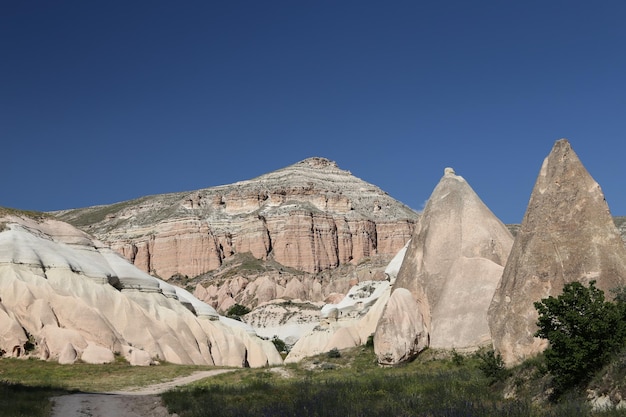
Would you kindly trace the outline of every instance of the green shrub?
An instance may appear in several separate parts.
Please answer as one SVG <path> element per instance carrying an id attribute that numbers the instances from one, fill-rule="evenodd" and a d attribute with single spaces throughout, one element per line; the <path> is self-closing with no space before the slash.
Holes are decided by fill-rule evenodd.
<path id="1" fill-rule="evenodd" d="M 578 282 L 569 283 L 564 286 L 563 293 L 556 298 L 551 296 L 534 304 L 540 316 L 537 323 L 539 330 L 534 335 L 548 340 L 550 344 L 545 353 L 547 370 L 553 375 L 555 392 L 557 396 L 570 388 L 581 387 L 591 379 L 594 373 L 601 369 L 623 345 L 626 335 L 626 325 L 624 321 L 624 302 L 613 303 L 606 301 L 603 291 L 595 287 L 595 280 L 587 287 Z"/>
<path id="2" fill-rule="evenodd" d="M 277 336 L 275 334 L 271 340 L 274 345 L 279 353 L 289 353 L 289 348 L 285 342 Z"/>
<path id="3" fill-rule="evenodd" d="M 337 348 L 334 348 L 327 352 L 327 357 L 330 358 L 339 358 L 341 357 L 341 353 L 340 352 Z"/>
<path id="4" fill-rule="evenodd" d="M 451 353 L 452 353 L 452 362 L 457 366 L 461 366 L 464 362 L 464 356 L 460 354 L 459 354 L 454 348 Z"/>
<path id="5" fill-rule="evenodd" d="M 496 382 L 503 381 L 509 374 L 506 368 L 503 360 L 500 354 L 491 349 L 485 352 L 478 352 L 476 355 L 479 360 L 479 368 L 492 384 Z"/>
<path id="6" fill-rule="evenodd" d="M 243 316 L 251 311 L 249 308 L 243 305 L 238 304 L 234 304 L 234 305 L 230 307 L 226 313 L 227 317 L 242 321 L 241 320 L 241 316 Z"/>

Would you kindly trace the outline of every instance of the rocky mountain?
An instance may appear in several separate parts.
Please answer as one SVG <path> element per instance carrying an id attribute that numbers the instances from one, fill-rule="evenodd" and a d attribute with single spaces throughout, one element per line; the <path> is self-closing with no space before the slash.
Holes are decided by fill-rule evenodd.
<path id="1" fill-rule="evenodd" d="M 323 158 L 310 158 L 290 166 L 247 181 L 194 191 L 151 196 L 116 204 L 55 212 L 58 218 L 82 229 L 109 245 L 140 269 L 166 280 L 174 276 L 194 277 L 216 269 L 234 255 L 249 252 L 254 258 L 274 261 L 288 268 L 311 273 L 323 271 L 378 255 L 391 257 L 410 239 L 418 214 L 376 187 L 339 168 L 336 163 Z"/>
<path id="2" fill-rule="evenodd" d="M 68 224 L 47 216 L 32 217 L 23 213 L 0 209 L 0 356 L 19 357 L 25 356 L 71 363 L 80 360 L 90 363 L 113 362 L 115 353 L 124 356 L 131 364 L 146 365 L 163 360 L 174 363 L 226 366 L 249 366 L 256 367 L 279 364 L 283 361 L 272 343 L 257 336 L 252 328 L 238 321 L 219 316 L 213 308 L 197 299 L 182 288 L 175 287 L 138 269 L 103 244 Z"/>
<path id="3" fill-rule="evenodd" d="M 491 342 L 487 318 L 487 311 L 513 242 L 513 238 L 507 228 L 487 207 L 463 178 L 455 174 L 451 168 L 447 168 L 443 176 L 428 200 L 409 245 L 393 288 L 390 300 L 377 326 L 374 343 L 380 364 L 391 365 L 411 358 L 423 347 L 451 349 L 475 349 Z M 411 322 L 410 329 L 404 328 Z"/>
<path id="4" fill-rule="evenodd" d="M 587 285 L 592 279 L 608 296 L 610 290 L 626 283 L 626 248 L 610 212 L 601 189 L 585 168 L 567 140 L 563 139 L 556 142 L 552 150 L 543 163 L 530 198 L 529 204 L 489 310 L 489 324 L 495 349 L 500 352 L 506 363 L 514 365 L 546 348 L 546 341 L 533 337 L 536 330 L 537 313 L 533 303 L 549 296 L 558 296 L 566 283 L 577 281 Z"/>

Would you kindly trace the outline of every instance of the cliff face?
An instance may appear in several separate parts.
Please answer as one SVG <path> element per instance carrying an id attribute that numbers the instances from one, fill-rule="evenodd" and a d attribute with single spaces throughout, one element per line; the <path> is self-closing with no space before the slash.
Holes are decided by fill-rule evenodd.
<path id="1" fill-rule="evenodd" d="M 311 158 L 251 180 L 196 191 L 152 196 L 111 205 L 63 211 L 54 213 L 61 219 L 81 228 L 109 245 L 142 270 L 166 279 L 177 274 L 193 277 L 218 268 L 226 259 L 236 254 L 249 252 L 258 259 L 273 259 L 283 265 L 307 272 L 318 272 L 376 255 L 388 255 L 390 259 L 410 239 L 418 214 L 374 186 L 337 167 L 334 162 L 321 158 Z"/>

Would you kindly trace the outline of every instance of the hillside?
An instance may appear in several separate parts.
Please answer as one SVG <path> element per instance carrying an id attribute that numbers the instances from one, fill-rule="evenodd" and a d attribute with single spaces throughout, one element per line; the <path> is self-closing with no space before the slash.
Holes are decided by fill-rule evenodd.
<path id="1" fill-rule="evenodd" d="M 182 364 L 237 366 L 265 366 L 282 362 L 272 343 L 258 338 L 252 329 L 238 321 L 219 316 L 212 307 L 202 302 L 183 289 L 168 284 L 139 270 L 109 248 L 72 226 L 48 216 L 0 209 L 0 357 L 35 357 L 67 364 L 79 361 L 96 364 L 114 362 L 116 354 L 125 357 L 131 364 L 147 365 L 161 361 Z"/>
<path id="2" fill-rule="evenodd" d="M 271 259 L 287 267 L 313 273 L 335 268 L 342 264 L 355 263 L 372 256 L 381 255 L 391 258 L 411 236 L 418 214 L 380 189 L 339 168 L 336 163 L 324 158 L 310 158 L 250 180 L 194 191 L 148 196 L 115 204 L 54 212 L 58 218 L 80 228 L 106 243 L 141 269 L 164 279 L 177 275 L 193 277 L 219 268 L 225 260 L 236 254 L 250 252 L 256 259 Z"/>

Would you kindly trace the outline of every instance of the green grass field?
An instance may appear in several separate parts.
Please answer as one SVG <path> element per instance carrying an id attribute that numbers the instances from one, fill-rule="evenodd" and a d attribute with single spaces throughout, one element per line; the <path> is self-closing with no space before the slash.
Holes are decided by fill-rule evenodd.
<path id="1" fill-rule="evenodd" d="M 79 363 L 72 365 L 64 365 L 32 359 L 25 360 L 5 358 L 0 360 L 0 417 L 41 417 L 48 416 L 51 410 L 50 397 L 75 391 L 90 392 L 103 392 L 143 386 L 159 383 L 190 374 L 197 370 L 208 369 L 208 367 L 184 366 L 167 364 L 149 367 L 133 367 L 123 360 L 118 360 L 114 363 L 105 365 L 94 365 Z"/>
<path id="2" fill-rule="evenodd" d="M 392 368 L 381 368 L 376 365 L 373 349 L 362 347 L 342 352 L 339 358 L 326 354 L 305 360 L 298 364 L 272 369 L 244 369 L 210 378 L 164 394 L 163 399 L 169 410 L 183 417 L 212 416 L 382 416 L 475 417 L 506 416 L 515 417 L 626 416 L 626 411 L 592 412 L 582 395 L 569 395 L 557 404 L 547 402 L 544 391 L 549 380 L 541 371 L 541 359 L 531 361 L 505 374 L 498 380 L 488 377 L 481 368 L 481 360 L 475 355 L 468 356 L 432 351 L 426 351 L 412 363 Z M 85 392 L 109 391 L 158 383 L 208 367 L 165 365 L 147 367 L 131 367 L 121 359 L 110 365 L 63 365 L 35 360 L 1 359 L 0 368 L 0 416 L 48 416 L 50 411 L 49 397 L 77 390 Z"/>

